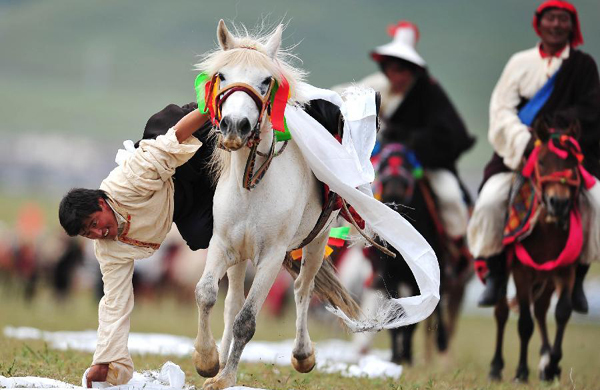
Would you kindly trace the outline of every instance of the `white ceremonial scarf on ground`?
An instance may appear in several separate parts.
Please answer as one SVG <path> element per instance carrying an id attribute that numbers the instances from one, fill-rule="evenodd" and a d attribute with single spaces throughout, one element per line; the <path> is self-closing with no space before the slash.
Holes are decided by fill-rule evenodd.
<path id="1" fill-rule="evenodd" d="M 322 125 L 301 109 L 290 105 L 286 107 L 285 116 L 293 138 L 316 177 L 327 185 L 354 207 L 370 228 L 391 245 L 402 255 L 413 273 L 421 295 L 390 300 L 403 307 L 405 314 L 393 321 L 387 321 L 379 327 L 355 323 L 337 310 L 337 315 L 343 318 L 353 331 L 375 331 L 384 328 L 390 329 L 418 322 L 426 318 L 433 312 L 439 300 L 440 271 L 436 256 L 431 247 L 418 231 L 398 213 L 377 200 L 356 189 L 370 184 L 374 177 L 373 168 L 369 159 L 375 140 L 375 125 L 376 115 L 374 90 L 361 90 L 355 87 L 347 93 L 343 93 L 346 102 L 336 92 L 320 89 L 305 84 L 300 87 L 301 93 L 308 99 L 324 99 L 339 106 L 345 119 L 343 144 L 339 144 Z"/>

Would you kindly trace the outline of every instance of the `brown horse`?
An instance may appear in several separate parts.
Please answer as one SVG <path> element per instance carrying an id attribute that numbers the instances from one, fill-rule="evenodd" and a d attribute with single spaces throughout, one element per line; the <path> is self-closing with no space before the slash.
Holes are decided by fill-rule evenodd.
<path id="1" fill-rule="evenodd" d="M 512 273 L 516 289 L 516 298 L 519 310 L 518 328 L 520 339 L 520 356 L 515 381 L 528 381 L 529 370 L 527 364 L 528 344 L 534 329 L 530 308 L 533 303 L 534 314 L 539 327 L 542 343 L 539 371 L 540 379 L 549 381 L 560 376 L 559 362 L 562 357 L 562 344 L 566 326 L 572 312 L 571 299 L 575 276 L 575 272 L 583 241 L 577 201 L 586 173 L 581 164 L 582 156 L 577 140 L 580 126 L 576 123 L 568 123 L 564 118 L 556 118 L 553 129 L 542 119 L 535 124 L 536 145 L 524 167 L 521 178 L 523 183 L 528 181 L 533 191 L 532 228 L 524 238 L 515 240 L 506 247 L 509 269 Z M 494 307 L 497 326 L 496 350 L 491 364 L 490 379 L 500 380 L 504 364 L 502 354 L 503 333 L 509 312 L 506 296 Z M 553 292 L 558 294 L 555 316 L 557 327 L 554 343 L 550 344 L 546 322 L 546 316 Z"/>

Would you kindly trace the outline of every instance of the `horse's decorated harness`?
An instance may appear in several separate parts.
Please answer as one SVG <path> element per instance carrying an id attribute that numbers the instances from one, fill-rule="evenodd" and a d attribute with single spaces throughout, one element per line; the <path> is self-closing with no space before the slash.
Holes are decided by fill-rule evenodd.
<path id="1" fill-rule="evenodd" d="M 242 185 L 247 190 L 253 189 L 261 180 L 271 164 L 273 158 L 283 153 L 291 136 L 283 115 L 289 96 L 289 85 L 285 77 L 281 76 L 281 85 L 273 76 L 264 96 L 249 84 L 240 82 L 233 83 L 223 88 L 220 87 L 221 75 L 217 72 L 208 81 L 208 74 L 202 73 L 196 78 L 196 91 L 198 96 L 199 108 L 201 112 L 210 114 L 211 121 L 217 133 L 220 133 L 220 124 L 222 117 L 222 107 L 225 101 L 235 92 L 244 92 L 254 101 L 259 112 L 258 120 L 252 130 L 247 145 L 251 150 L 245 167 Z M 261 141 L 260 130 L 265 113 L 270 117 L 273 130 L 273 140 L 269 151 L 265 154 L 257 150 Z M 267 158 L 255 171 L 255 167 L 257 155 Z M 276 144 L 279 140 L 284 142 L 281 148 L 276 152 Z M 227 150 L 220 142 L 219 147 Z"/>
<path id="2" fill-rule="evenodd" d="M 512 245 L 512 250 L 508 251 L 510 260 L 515 257 L 525 265 L 538 270 L 548 271 L 562 266 L 566 266 L 575 262 L 581 253 L 583 242 L 583 236 L 581 218 L 577 205 L 577 197 L 583 187 L 589 189 L 594 185 L 595 180 L 582 165 L 583 157 L 580 146 L 576 139 L 569 135 L 557 133 L 554 129 L 550 129 L 550 136 L 547 142 L 547 149 L 561 159 L 565 160 L 570 157 L 575 158 L 576 166 L 571 168 L 542 175 L 539 156 L 542 149 L 542 141 L 536 140 L 534 148 L 527 160 L 521 173 L 520 185 L 516 186 L 517 191 L 512 191 L 510 205 L 509 216 L 504 234 L 503 245 Z M 569 219 L 569 232 L 565 247 L 556 259 L 542 263 L 538 263 L 533 260 L 521 242 L 532 230 L 535 225 L 540 205 L 545 205 L 545 200 L 543 194 L 543 186 L 549 183 L 557 183 L 574 188 L 571 204 L 571 209 Z M 518 209 L 523 207 L 514 202 L 519 198 L 524 202 L 526 214 L 518 216 Z M 528 185 L 534 189 L 530 195 L 523 194 L 527 191 Z"/>
<path id="3" fill-rule="evenodd" d="M 593 180 L 582 165 L 583 157 L 580 146 L 576 139 L 571 136 L 556 133 L 550 128 L 551 134 L 547 144 L 548 150 L 560 158 L 564 160 L 571 156 L 576 159 L 577 163 L 575 168 L 558 171 L 547 174 L 542 176 L 540 167 L 539 154 L 541 150 L 542 143 L 539 139 L 535 142 L 535 146 L 528 159 L 523 169 L 522 173 L 524 177 L 531 178 L 537 195 L 542 203 L 543 201 L 542 193 L 544 184 L 551 183 L 558 183 L 569 186 L 575 189 L 575 194 L 579 193 L 582 183 L 582 177 L 587 187 L 588 180 Z"/>
<path id="4" fill-rule="evenodd" d="M 381 200 L 384 185 L 390 180 L 400 178 L 402 179 L 405 186 L 405 193 L 403 195 L 404 202 L 410 202 L 414 193 L 416 182 L 423 177 L 423 168 L 413 151 L 398 143 L 393 143 L 385 146 L 379 156 L 375 157 L 377 176 L 374 182 L 374 195 L 376 199 Z"/>

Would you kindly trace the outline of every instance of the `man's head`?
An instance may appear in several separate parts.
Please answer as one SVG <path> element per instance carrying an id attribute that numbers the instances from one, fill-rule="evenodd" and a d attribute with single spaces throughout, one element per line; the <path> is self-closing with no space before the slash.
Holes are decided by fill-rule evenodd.
<path id="1" fill-rule="evenodd" d="M 410 87 L 417 76 L 424 72 L 424 69 L 413 63 L 399 58 L 391 57 L 382 57 L 379 63 L 381 71 L 386 75 L 394 91 L 398 93 L 405 93 Z"/>
<path id="2" fill-rule="evenodd" d="M 548 0 L 539 6 L 534 16 L 533 25 L 536 32 L 540 37 L 545 48 L 561 48 L 569 44 L 573 47 L 575 47 L 583 43 L 583 39 L 581 33 L 576 9 L 573 5 L 565 1 L 559 0 Z"/>
<path id="3" fill-rule="evenodd" d="M 371 53 L 371 58 L 380 65 L 381 70 L 386 76 L 390 82 L 394 91 L 398 93 L 405 93 L 408 89 L 416 76 L 425 71 L 426 64 L 416 50 L 416 45 L 419 38 L 419 31 L 416 25 L 407 21 L 401 21 L 396 24 L 388 27 L 388 32 L 393 38 L 392 42 L 375 48 Z"/>
<path id="4" fill-rule="evenodd" d="M 75 236 L 80 235 L 87 238 L 94 239 L 115 239 L 118 234 L 118 226 L 115 214 L 109 206 L 107 201 L 108 197 L 104 191 L 80 188 L 76 188 L 69 191 L 63 198 L 59 207 L 59 220 L 61 225 L 69 236 Z"/>

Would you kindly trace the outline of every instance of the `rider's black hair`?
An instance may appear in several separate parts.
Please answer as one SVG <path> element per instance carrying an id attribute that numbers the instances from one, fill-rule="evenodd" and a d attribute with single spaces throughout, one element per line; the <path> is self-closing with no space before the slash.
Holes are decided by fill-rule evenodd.
<path id="1" fill-rule="evenodd" d="M 96 189 L 96 190 L 80 188 L 73 188 L 62 199 L 59 206 L 59 222 L 69 236 L 77 236 L 82 230 L 84 221 L 93 213 L 101 210 L 99 203 L 99 198 L 108 199 L 107 194 L 102 190 Z"/>
<path id="2" fill-rule="evenodd" d="M 417 76 L 425 72 L 425 69 L 422 67 L 409 61 L 395 57 L 387 56 L 382 56 L 381 60 L 378 63 L 381 71 L 385 73 L 386 67 L 394 63 L 400 70 L 407 70 Z"/>

